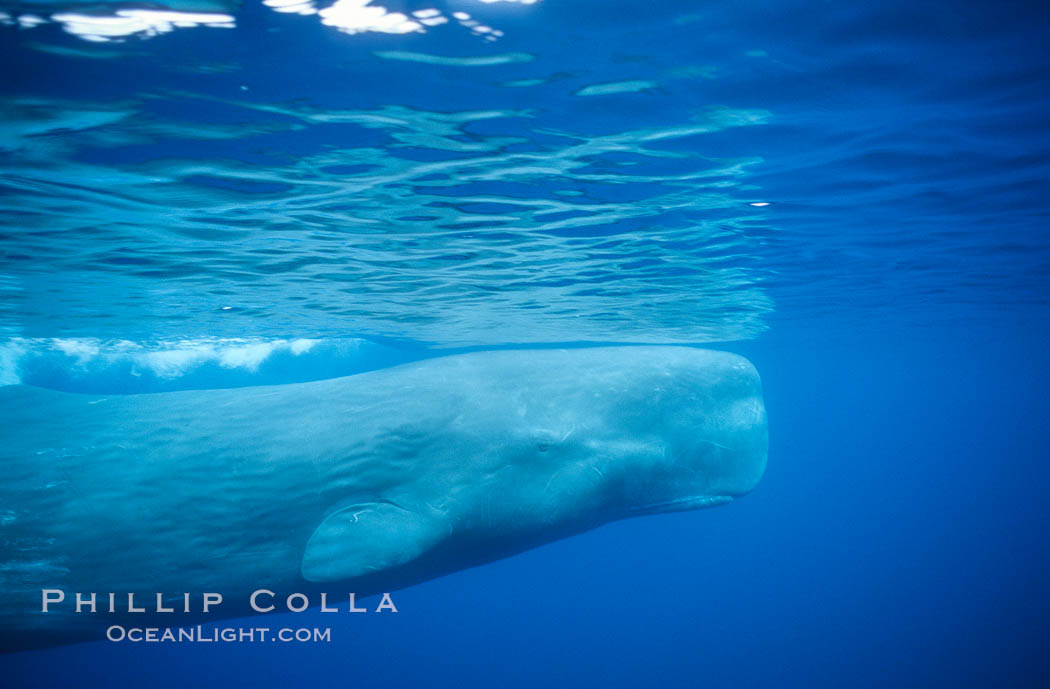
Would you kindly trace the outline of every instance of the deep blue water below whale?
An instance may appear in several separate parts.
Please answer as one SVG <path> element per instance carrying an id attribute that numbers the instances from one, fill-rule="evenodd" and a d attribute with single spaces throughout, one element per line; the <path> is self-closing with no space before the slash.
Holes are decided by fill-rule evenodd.
<path id="1" fill-rule="evenodd" d="M 624 343 L 693 344 L 745 354 L 762 374 L 771 433 L 767 472 L 755 491 L 725 507 L 631 519 L 396 593 L 397 615 L 332 616 L 314 610 L 269 621 L 333 628 L 330 644 L 85 644 L 0 656 L 0 686 L 301 687 L 1050 687 L 1050 446 L 1046 430 L 1050 407 L 1050 13 L 1042 3 L 822 2 L 428 2 L 318 3 L 175 1 L 183 27 L 152 5 L 0 1 L 0 382 L 108 395 L 288 383 L 347 375 L 462 350 Z"/>

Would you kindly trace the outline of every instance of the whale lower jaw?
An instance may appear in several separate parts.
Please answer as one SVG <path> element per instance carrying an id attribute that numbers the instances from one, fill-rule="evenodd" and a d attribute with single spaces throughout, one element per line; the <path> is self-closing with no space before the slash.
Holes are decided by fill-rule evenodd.
<path id="1" fill-rule="evenodd" d="M 726 504 L 733 500 L 732 496 L 717 495 L 713 496 L 703 495 L 651 503 L 629 509 L 629 514 L 633 516 L 641 514 L 654 514 L 701 509 Z"/>

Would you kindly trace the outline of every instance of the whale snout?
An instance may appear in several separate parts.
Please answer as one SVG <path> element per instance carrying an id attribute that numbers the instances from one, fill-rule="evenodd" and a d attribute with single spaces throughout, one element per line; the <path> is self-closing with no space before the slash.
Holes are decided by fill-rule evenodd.
<path id="1" fill-rule="evenodd" d="M 761 396 L 751 396 L 734 401 L 727 410 L 728 428 L 726 435 L 725 456 L 720 458 L 720 493 L 731 496 L 738 496 L 748 493 L 756 487 L 765 471 L 768 452 L 768 434 L 765 408 Z"/>
<path id="2" fill-rule="evenodd" d="M 768 426 L 760 376 L 752 363 L 743 357 L 732 355 L 728 365 L 726 396 L 723 409 L 716 417 L 721 417 L 720 422 L 715 425 L 715 435 L 726 450 L 721 456 L 715 455 L 720 494 L 738 496 L 748 493 L 756 487 L 765 471 L 768 451 Z"/>
<path id="3" fill-rule="evenodd" d="M 685 491 L 691 499 L 695 495 L 726 498 L 741 496 L 754 489 L 765 471 L 768 447 L 767 420 L 759 374 L 750 361 L 737 355 L 725 353 L 715 353 L 687 380 L 692 389 L 685 398 L 687 402 L 679 412 L 682 423 L 677 424 L 679 449 L 678 463 L 692 474 Z"/>
<path id="4" fill-rule="evenodd" d="M 638 434 L 651 437 L 662 450 L 655 453 L 638 452 L 630 467 L 626 493 L 631 514 L 700 509 L 726 503 L 753 490 L 765 472 L 768 444 L 766 413 L 758 371 L 748 360 L 735 354 L 688 348 L 677 348 L 652 352 L 663 357 L 662 365 L 655 376 L 646 382 L 655 393 L 643 398 L 652 402 L 648 410 L 631 429 Z"/>

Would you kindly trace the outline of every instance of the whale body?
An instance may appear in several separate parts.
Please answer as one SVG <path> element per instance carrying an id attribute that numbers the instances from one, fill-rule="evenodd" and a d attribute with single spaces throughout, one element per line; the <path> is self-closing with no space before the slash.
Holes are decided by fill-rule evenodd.
<path id="1" fill-rule="evenodd" d="M 723 504 L 753 489 L 765 469 L 767 446 L 766 419 L 758 373 L 746 359 L 729 353 L 670 346 L 479 352 L 432 359 L 331 380 L 260 387 L 98 397 L 22 386 L 0 387 L 0 463 L 0 647 L 7 651 L 99 639 L 119 615 L 74 613 L 72 592 L 108 592 L 182 600 L 183 592 L 221 592 L 227 602 L 209 615 L 149 612 L 125 615 L 136 623 L 174 625 L 248 613 L 248 595 L 259 588 L 286 592 L 355 591 L 360 595 L 385 592 L 494 560 L 625 517 Z M 66 602 L 42 613 L 42 590 L 65 590 Z"/>

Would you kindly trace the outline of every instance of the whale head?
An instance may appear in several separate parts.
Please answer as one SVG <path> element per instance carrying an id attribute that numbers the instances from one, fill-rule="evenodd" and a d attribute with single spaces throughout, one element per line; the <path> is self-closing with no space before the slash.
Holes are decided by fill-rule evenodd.
<path id="1" fill-rule="evenodd" d="M 641 370 L 628 395 L 623 395 L 611 426 L 633 439 L 634 451 L 623 452 L 619 468 L 621 493 L 615 497 L 616 505 L 627 516 L 696 509 L 723 504 L 754 489 L 766 467 L 768 435 L 760 378 L 754 366 L 744 357 L 724 352 L 684 348 L 666 348 Z"/>
<path id="2" fill-rule="evenodd" d="M 571 528 L 587 528 L 610 520 L 651 513 L 696 509 L 725 503 L 754 489 L 765 469 L 767 450 L 767 425 L 759 375 L 749 360 L 731 353 L 674 346 L 639 346 L 534 353 L 516 376 L 527 393 L 507 397 L 496 392 L 487 398 L 485 407 L 501 419 L 515 419 L 515 442 L 492 441 L 505 458 L 512 457 L 517 469 L 507 472 L 508 482 L 498 493 L 509 514 L 522 523 L 564 524 Z M 506 356 L 497 362 L 504 371 L 509 369 Z M 535 516 L 525 519 L 515 506 Z"/>

